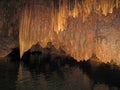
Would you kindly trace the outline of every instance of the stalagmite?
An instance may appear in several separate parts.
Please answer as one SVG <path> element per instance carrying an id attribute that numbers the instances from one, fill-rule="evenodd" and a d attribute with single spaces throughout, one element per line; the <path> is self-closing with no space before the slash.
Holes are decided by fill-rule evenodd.
<path id="1" fill-rule="evenodd" d="M 19 35 L 20 51 L 21 58 L 23 54 L 35 44 L 38 43 L 44 48 L 47 44 L 48 42 L 52 42 L 52 43 L 55 47 L 57 49 L 61 48 L 62 49 L 68 54 L 74 58 L 78 61 L 83 60 L 87 60 L 91 58 L 94 54 L 99 60 L 100 61 L 105 62 L 109 62 L 113 61 L 115 63 L 120 64 L 120 26 L 115 23 L 119 23 L 120 18 L 115 16 L 120 13 L 119 12 L 119 0 L 50 0 L 46 1 L 42 0 L 34 0 L 32 1 L 27 3 L 24 8 L 21 16 L 20 27 Z"/>

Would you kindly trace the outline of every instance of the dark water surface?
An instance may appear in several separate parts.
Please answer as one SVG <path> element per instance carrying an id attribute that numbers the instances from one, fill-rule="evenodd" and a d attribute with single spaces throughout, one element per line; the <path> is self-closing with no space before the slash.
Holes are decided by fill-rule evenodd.
<path id="1" fill-rule="evenodd" d="M 97 67 L 97 69 L 95 65 L 91 65 L 88 60 L 88 62 L 84 62 L 78 63 L 73 60 L 70 58 L 64 58 L 51 56 L 47 55 L 48 56 L 35 54 L 33 55 L 28 55 L 24 56 L 23 61 L 20 62 L 18 58 L 13 58 L 7 57 L 2 60 L 0 60 L 0 90 L 120 90 L 120 70 L 115 68 L 108 65 L 105 65 L 103 64 Z"/>

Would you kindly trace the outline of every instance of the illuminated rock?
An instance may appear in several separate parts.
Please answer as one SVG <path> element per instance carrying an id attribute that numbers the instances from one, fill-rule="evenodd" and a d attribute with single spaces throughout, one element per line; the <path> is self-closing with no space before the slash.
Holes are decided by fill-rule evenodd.
<path id="1" fill-rule="evenodd" d="M 61 48 L 63 50 L 78 61 L 83 60 L 87 60 L 89 59 L 95 54 L 97 58 L 101 61 L 106 63 L 109 62 L 113 62 L 117 64 L 120 64 L 120 32 L 119 27 L 120 29 L 119 22 L 120 18 L 116 16 L 120 16 L 119 11 L 119 0 L 85 0 L 87 1 L 81 0 L 73 0 L 76 1 L 72 4 L 67 0 L 59 0 L 59 2 L 49 1 L 40 0 L 38 1 L 32 1 L 27 4 L 26 5 L 21 16 L 20 21 L 19 39 L 20 49 L 20 56 L 22 57 L 23 54 L 34 45 L 38 42 L 43 48 L 46 47 L 48 42 L 51 42 L 55 47 L 57 49 Z M 71 8 L 72 6 L 73 4 L 73 8 Z"/>

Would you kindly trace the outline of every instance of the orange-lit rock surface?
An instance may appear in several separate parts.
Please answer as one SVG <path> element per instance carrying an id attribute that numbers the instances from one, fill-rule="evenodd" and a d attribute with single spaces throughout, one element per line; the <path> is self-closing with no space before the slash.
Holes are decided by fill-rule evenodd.
<path id="1" fill-rule="evenodd" d="M 22 11 L 23 11 L 20 16 L 19 34 L 20 54 L 21 58 L 23 54 L 34 45 L 38 42 L 42 47 L 46 47 L 47 43 L 50 42 L 54 45 L 56 49 L 61 49 L 74 58 L 78 61 L 83 60 L 87 60 L 91 58 L 94 54 L 100 61 L 107 63 L 108 62 L 112 62 L 118 64 L 120 64 L 120 24 L 119 26 L 120 20 L 120 10 L 119 5 L 120 1 L 118 0 L 47 0 L 49 1 L 41 0 L 31 0 L 26 4 Z"/>

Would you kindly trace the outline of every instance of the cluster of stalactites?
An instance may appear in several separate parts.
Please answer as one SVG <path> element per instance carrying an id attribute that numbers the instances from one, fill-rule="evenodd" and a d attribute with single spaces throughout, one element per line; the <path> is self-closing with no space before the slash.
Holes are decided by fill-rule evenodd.
<path id="1" fill-rule="evenodd" d="M 89 16 L 91 12 L 94 12 L 98 14 L 102 14 L 101 13 L 106 16 L 108 13 L 112 13 L 114 8 L 118 8 L 119 6 L 119 4 L 120 0 L 58 0 L 57 3 L 54 1 L 56 0 L 53 0 L 52 15 L 52 23 L 53 28 L 57 33 L 66 29 L 66 21 L 69 16 L 73 16 L 71 17 L 75 18 L 79 16 L 82 18 L 83 22 L 85 21 L 88 16 Z M 55 5 L 56 3 L 58 5 Z"/>
<path id="2" fill-rule="evenodd" d="M 108 10 L 107 11 L 107 13 L 110 13 L 109 10 L 105 9 L 104 2 L 111 1 L 111 4 L 106 6 L 110 8 L 110 5 L 117 8 L 118 6 L 118 2 L 117 0 L 99 0 L 99 2 L 96 0 L 85 0 L 83 1 L 79 0 L 78 4 L 78 0 L 76 0 L 75 1 L 74 4 L 71 4 L 74 0 L 71 0 L 71 2 L 68 2 L 68 0 L 60 0 L 58 1 L 56 6 L 51 0 L 44 1 L 46 0 L 33 0 L 25 6 L 21 15 L 20 22 L 19 38 L 20 50 L 20 55 L 22 58 L 22 55 L 34 45 L 38 42 L 43 48 L 46 47 L 48 42 L 52 43 L 56 49 L 60 49 L 59 48 L 63 50 L 69 55 L 76 59 L 78 61 L 91 59 L 92 55 L 96 55 L 96 56 L 100 61 L 105 62 L 111 62 L 112 59 L 114 63 L 115 62 L 120 64 L 120 34 L 119 17 L 117 17 L 118 21 L 111 19 L 114 18 L 116 19 L 115 15 L 119 13 L 118 11 L 106 16 L 105 18 L 104 16 L 100 19 L 104 19 L 113 23 L 111 24 L 106 22 L 107 26 L 103 21 L 101 23 L 97 22 L 96 18 L 97 14 L 92 14 L 89 18 L 88 14 L 90 15 L 91 11 L 92 10 L 97 13 L 101 13 L 105 15 L 103 10 Z M 81 17 L 87 17 L 87 18 L 85 22 L 84 23 L 82 22 Z M 101 9 L 101 12 L 97 12 L 97 10 L 100 11 Z M 114 4 L 112 4 L 112 1 L 114 1 Z"/>

